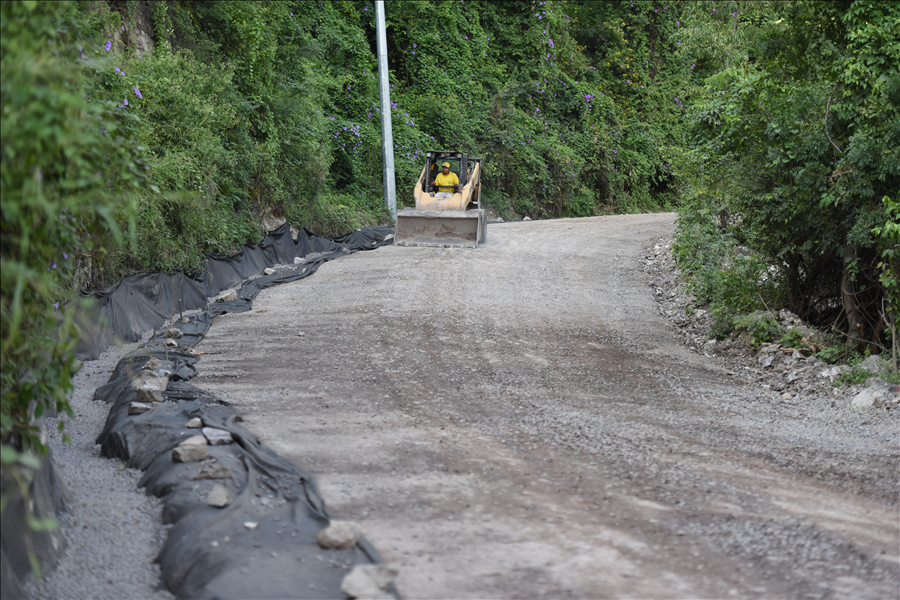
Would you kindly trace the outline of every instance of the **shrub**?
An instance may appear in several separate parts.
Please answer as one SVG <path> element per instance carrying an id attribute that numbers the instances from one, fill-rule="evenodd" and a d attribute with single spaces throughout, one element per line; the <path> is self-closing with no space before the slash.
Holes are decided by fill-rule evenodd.
<path id="1" fill-rule="evenodd" d="M 71 413 L 66 397 L 76 366 L 72 351 L 77 336 L 65 283 L 74 273 L 73 263 L 82 253 L 100 257 L 106 252 L 103 239 L 123 239 L 117 219 L 133 224 L 133 192 L 143 184 L 144 165 L 132 137 L 133 117 L 101 98 L 95 80 L 87 75 L 87 63 L 80 59 L 73 37 L 79 26 L 73 6 L 65 3 L 5 2 L 0 5 L 0 49 L 0 80 L 2 145 L 0 187 L 2 214 L 0 265 L 2 323 L 0 437 L 5 446 L 46 452 L 34 420 L 48 409 Z"/>

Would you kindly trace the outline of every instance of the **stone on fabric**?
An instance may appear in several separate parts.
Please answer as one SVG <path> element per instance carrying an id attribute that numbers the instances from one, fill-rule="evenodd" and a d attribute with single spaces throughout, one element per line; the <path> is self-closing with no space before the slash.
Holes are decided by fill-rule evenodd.
<path id="1" fill-rule="evenodd" d="M 182 463 L 191 462 L 196 462 L 208 459 L 209 455 L 207 441 L 204 436 L 199 435 L 186 439 L 173 449 L 172 454 L 173 461 Z"/>
<path id="2" fill-rule="evenodd" d="M 394 598 L 384 591 L 391 583 L 398 574 L 398 570 L 382 565 L 358 565 L 342 580 L 341 590 L 350 597 L 361 599 L 379 599 Z"/>
<path id="3" fill-rule="evenodd" d="M 230 432 L 224 430 L 208 427 L 203 427 L 201 431 L 210 444 L 208 445 L 225 445 L 233 443 L 233 438 Z"/>
<path id="4" fill-rule="evenodd" d="M 237 292 L 234 290 L 226 290 L 220 294 L 215 298 L 214 302 L 228 302 L 237 300 Z"/>
<path id="5" fill-rule="evenodd" d="M 223 508 L 226 507 L 232 503 L 234 499 L 230 491 L 223 484 L 216 483 L 207 496 L 207 503 L 211 506 L 219 508 Z"/>
<path id="6" fill-rule="evenodd" d="M 164 333 L 164 337 L 167 338 L 177 339 L 183 337 L 183 333 L 180 329 L 174 328 L 170 328 Z"/>
<path id="7" fill-rule="evenodd" d="M 316 539 L 318 543 L 322 548 L 329 549 L 352 549 L 356 544 L 359 537 L 359 531 L 357 526 L 353 523 L 347 521 L 331 520 L 329 525 L 318 534 Z"/>
<path id="8" fill-rule="evenodd" d="M 145 385 L 137 388 L 136 401 L 138 403 L 146 403 L 151 405 L 160 403 L 164 401 L 162 394 L 157 388 Z"/>
<path id="9" fill-rule="evenodd" d="M 186 427 L 189 428 L 201 428 L 202 426 L 202 422 L 200 418 L 196 417 L 187 422 Z"/>
<path id="10" fill-rule="evenodd" d="M 152 356 L 149 361 L 143 365 L 142 370 L 152 370 L 159 369 L 162 365 L 158 358 Z"/>
<path id="11" fill-rule="evenodd" d="M 152 406 L 151 404 L 142 402 L 131 402 L 129 406 L 128 415 L 137 415 L 142 414 L 151 410 Z"/>
<path id="12" fill-rule="evenodd" d="M 224 479 L 231 478 L 232 474 L 231 469 L 227 466 L 215 459 L 212 459 L 201 463 L 196 472 L 192 477 L 193 480 L 210 479 Z"/>
<path id="13" fill-rule="evenodd" d="M 264 275 L 271 275 L 275 273 L 275 269 L 273 268 L 267 268 L 263 270 Z"/>

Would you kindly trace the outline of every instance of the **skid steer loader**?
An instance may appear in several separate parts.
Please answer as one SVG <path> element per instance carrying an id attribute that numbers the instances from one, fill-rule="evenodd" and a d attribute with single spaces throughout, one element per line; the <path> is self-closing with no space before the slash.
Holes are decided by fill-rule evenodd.
<path id="1" fill-rule="evenodd" d="M 414 189 L 415 207 L 398 210 L 395 234 L 395 245 L 410 246 L 464 247 L 474 248 L 486 239 L 486 228 L 485 211 L 480 207 L 481 193 L 481 159 L 456 151 L 427 151 L 426 163 Z M 435 197 L 432 182 L 440 169 L 438 165 L 444 162 L 458 163 L 459 187 L 452 197 L 444 198 Z"/>

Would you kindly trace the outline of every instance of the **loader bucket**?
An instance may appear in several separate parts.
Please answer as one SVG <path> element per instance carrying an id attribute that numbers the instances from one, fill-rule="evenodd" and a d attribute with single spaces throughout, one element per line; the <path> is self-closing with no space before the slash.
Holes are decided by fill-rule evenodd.
<path id="1" fill-rule="evenodd" d="M 474 248 L 486 239 L 486 221 L 483 209 L 463 210 L 437 210 L 403 209 L 397 212 L 395 235 L 395 244 L 403 246 L 463 247 Z"/>

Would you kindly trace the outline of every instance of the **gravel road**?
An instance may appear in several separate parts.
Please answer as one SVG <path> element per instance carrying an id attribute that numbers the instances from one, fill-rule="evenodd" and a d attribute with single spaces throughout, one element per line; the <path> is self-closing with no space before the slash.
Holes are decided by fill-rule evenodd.
<path id="1" fill-rule="evenodd" d="M 487 244 L 475 250 L 387 247 L 324 264 L 314 277 L 261 292 L 250 313 L 221 316 L 197 349 L 205 352 L 195 384 L 233 402 L 255 432 L 278 452 L 314 473 L 333 516 L 357 522 L 388 563 L 400 569 L 397 586 L 404 596 L 422 598 L 545 597 L 693 597 L 897 598 L 900 594 L 898 503 L 898 411 L 858 411 L 829 402 L 788 403 L 680 344 L 674 327 L 659 314 L 640 256 L 653 239 L 671 234 L 674 214 L 660 214 L 489 225 Z"/>
<path id="2" fill-rule="evenodd" d="M 217 391 L 246 414 L 249 424 L 276 450 L 314 472 L 333 514 L 358 522 L 388 562 L 400 567 L 399 590 L 410 597 L 685 597 L 898 597 L 897 411 L 859 412 L 826 400 L 790 404 L 679 344 L 674 328 L 658 314 L 639 256 L 652 239 L 672 233 L 673 214 L 491 225 L 487 244 L 475 251 L 388 247 L 325 265 L 314 278 L 265 291 L 256 300 L 254 313 L 222 317 L 198 349 L 205 351 L 198 385 Z"/>

